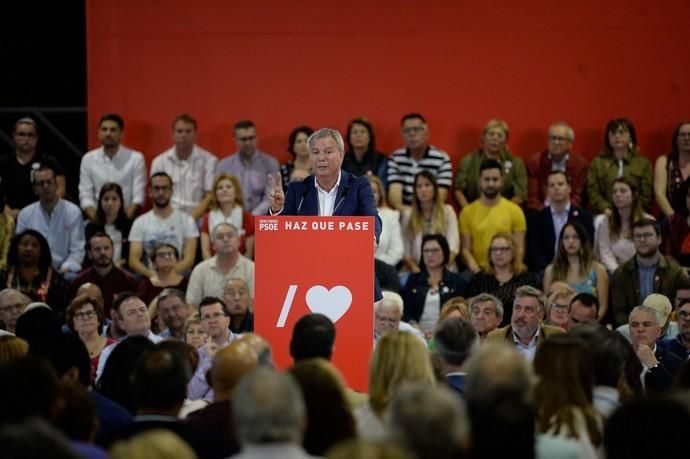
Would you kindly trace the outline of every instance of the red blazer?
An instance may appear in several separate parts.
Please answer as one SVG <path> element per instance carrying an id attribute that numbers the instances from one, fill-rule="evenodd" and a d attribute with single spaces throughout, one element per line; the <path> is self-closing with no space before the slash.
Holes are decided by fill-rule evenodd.
<path id="1" fill-rule="evenodd" d="M 539 211 L 544 208 L 544 202 L 547 196 L 547 179 L 551 169 L 551 162 L 548 156 L 548 150 L 534 155 L 527 159 L 526 164 L 528 175 L 528 201 L 527 205 L 529 210 Z M 582 201 L 583 195 L 586 185 L 586 180 L 589 163 L 583 156 L 570 152 L 567 163 L 566 172 L 570 179 L 571 185 L 571 202 L 578 207 L 582 207 Z"/>

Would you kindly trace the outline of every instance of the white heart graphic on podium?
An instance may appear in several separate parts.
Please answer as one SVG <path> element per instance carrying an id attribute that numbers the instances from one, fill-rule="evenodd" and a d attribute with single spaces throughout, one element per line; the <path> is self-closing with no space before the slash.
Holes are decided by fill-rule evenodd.
<path id="1" fill-rule="evenodd" d="M 312 287 L 307 291 L 306 298 L 307 305 L 313 313 L 319 313 L 325 315 L 334 323 L 342 317 L 348 310 L 352 302 L 352 295 L 349 289 L 343 286 L 336 286 L 329 290 L 320 284 Z"/>

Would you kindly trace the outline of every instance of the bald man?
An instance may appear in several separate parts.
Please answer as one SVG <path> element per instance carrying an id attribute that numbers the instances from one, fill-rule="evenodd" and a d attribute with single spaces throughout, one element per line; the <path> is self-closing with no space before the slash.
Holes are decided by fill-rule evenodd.
<path id="1" fill-rule="evenodd" d="M 253 349 L 257 356 L 260 367 L 261 366 L 272 368 L 274 367 L 274 363 L 272 359 L 272 350 L 268 341 L 254 333 L 248 332 L 242 334 L 239 339 L 239 341 L 246 343 Z"/>
<path id="2" fill-rule="evenodd" d="M 227 457 L 238 452 L 240 448 L 236 437 L 231 409 L 231 402 L 234 390 L 241 377 L 250 372 L 259 365 L 257 353 L 246 341 L 236 340 L 217 352 L 213 359 L 212 365 L 207 375 L 213 390 L 213 402 L 204 408 L 190 413 L 186 419 L 186 423 L 213 433 L 222 438 L 222 449 Z"/>

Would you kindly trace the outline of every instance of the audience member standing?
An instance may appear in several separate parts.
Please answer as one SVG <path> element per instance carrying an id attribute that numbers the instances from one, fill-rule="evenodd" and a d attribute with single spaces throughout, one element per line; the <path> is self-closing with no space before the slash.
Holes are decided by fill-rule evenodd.
<path id="1" fill-rule="evenodd" d="M 690 121 L 681 121 L 673 131 L 671 152 L 667 155 L 662 155 L 657 158 L 654 168 L 654 193 L 657 204 L 665 217 L 670 220 L 675 214 L 686 214 L 686 195 L 683 191 L 683 187 L 690 175 Z"/>

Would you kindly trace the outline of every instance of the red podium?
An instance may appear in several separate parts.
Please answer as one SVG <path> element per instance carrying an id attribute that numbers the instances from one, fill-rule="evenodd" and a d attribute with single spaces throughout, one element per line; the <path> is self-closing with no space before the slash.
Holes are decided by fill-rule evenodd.
<path id="1" fill-rule="evenodd" d="M 335 324 L 337 334 L 332 362 L 342 373 L 350 387 L 363 391 L 367 390 L 369 358 L 373 347 L 374 231 L 374 217 L 328 217 L 262 216 L 255 219 L 255 332 L 270 341 L 276 365 L 282 369 L 293 364 L 288 352 L 293 325 L 299 318 L 312 312 L 326 314 Z"/>

